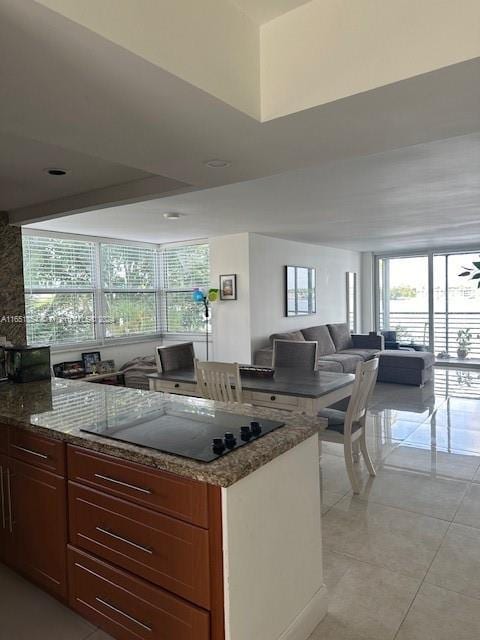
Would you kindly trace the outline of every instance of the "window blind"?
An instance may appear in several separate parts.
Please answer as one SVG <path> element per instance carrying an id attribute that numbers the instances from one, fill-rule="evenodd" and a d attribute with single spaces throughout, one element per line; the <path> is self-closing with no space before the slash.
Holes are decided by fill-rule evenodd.
<path id="1" fill-rule="evenodd" d="M 105 289 L 112 290 L 131 290 L 154 289 L 156 285 L 156 252 L 154 248 L 132 246 L 119 244 L 101 244 L 101 251 L 102 283 Z"/>
<path id="2" fill-rule="evenodd" d="M 92 289 L 94 285 L 95 261 L 95 251 L 93 242 L 28 235 L 23 235 L 24 281 L 26 292 L 45 289 L 64 289 L 69 290 Z"/>
<path id="3" fill-rule="evenodd" d="M 161 252 L 163 280 L 162 312 L 163 318 L 163 325 L 166 332 L 175 333 L 195 333 L 205 331 L 204 311 L 203 306 L 196 303 L 192 300 L 193 288 L 200 287 L 208 288 L 210 279 L 209 254 L 209 244 L 195 244 L 167 247 Z"/>

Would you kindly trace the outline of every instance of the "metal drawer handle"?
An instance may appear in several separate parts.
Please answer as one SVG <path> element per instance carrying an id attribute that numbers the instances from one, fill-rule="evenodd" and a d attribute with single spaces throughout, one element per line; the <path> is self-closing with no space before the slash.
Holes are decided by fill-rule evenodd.
<path id="1" fill-rule="evenodd" d="M 101 474 L 95 473 L 94 476 L 95 477 L 102 480 L 134 490 L 142 493 L 151 495 L 153 492 L 149 489 L 140 487 L 118 480 Z"/>
<path id="2" fill-rule="evenodd" d="M 7 487 L 8 495 L 7 493 L 8 500 L 9 522 L 9 532 L 13 534 L 13 527 L 12 508 L 11 491 L 10 470 L 11 469 L 7 468 Z"/>
<path id="3" fill-rule="evenodd" d="M 180 386 L 180 384 L 179 383 L 175 383 L 174 386 L 174 388 L 179 388 Z"/>
<path id="4" fill-rule="evenodd" d="M 17 445 L 12 445 L 12 447 L 23 452 L 27 453 L 46 460 L 50 457 L 49 456 L 21 446 Z"/>
<path id="5" fill-rule="evenodd" d="M 96 597 L 95 600 L 99 603 L 116 613 L 121 615 L 130 621 L 138 625 L 142 628 L 150 632 L 153 631 L 152 627 L 145 624 L 121 610 L 115 606 L 106 601 L 99 597 Z"/>
<path id="6" fill-rule="evenodd" d="M 276 396 L 274 395 L 273 394 L 270 398 L 271 401 L 275 401 L 276 400 Z"/>
<path id="7" fill-rule="evenodd" d="M 96 531 L 129 545 L 148 554 L 153 555 L 153 550 L 151 547 L 135 543 L 109 530 L 102 527 L 97 526 Z"/>
<path id="8" fill-rule="evenodd" d="M 0 491 L 1 495 L 2 517 L 2 528 L 6 530 L 6 524 L 5 503 L 4 491 L 3 470 L 3 466 L 0 466 Z"/>

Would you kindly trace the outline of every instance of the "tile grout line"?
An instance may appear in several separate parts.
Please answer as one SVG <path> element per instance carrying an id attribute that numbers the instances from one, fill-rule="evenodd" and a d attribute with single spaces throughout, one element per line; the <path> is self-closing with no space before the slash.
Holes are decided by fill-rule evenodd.
<path id="1" fill-rule="evenodd" d="M 396 632 L 393 640 L 397 640 L 396 639 L 417 597 L 420 590 L 424 584 L 431 584 L 426 580 L 429 572 L 438 555 L 443 544 L 454 522 L 454 520 L 464 500 L 468 490 L 472 487 L 473 481 L 470 481 L 467 485 L 461 500 L 459 502 L 451 521 L 449 521 L 449 525 L 444 534 L 436 552 L 435 553 L 419 586 Z M 452 590 L 446 589 L 453 593 L 459 593 Z"/>

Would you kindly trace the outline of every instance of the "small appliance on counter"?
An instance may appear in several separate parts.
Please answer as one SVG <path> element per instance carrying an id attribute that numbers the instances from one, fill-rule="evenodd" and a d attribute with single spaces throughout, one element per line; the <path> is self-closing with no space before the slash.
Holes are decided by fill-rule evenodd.
<path id="1" fill-rule="evenodd" d="M 27 346 L 13 346 L 11 347 L 5 347 L 5 360 L 7 376 L 10 381 L 18 383 L 32 382 L 51 378 L 50 351 L 50 346 L 44 346 L 31 347 Z"/>

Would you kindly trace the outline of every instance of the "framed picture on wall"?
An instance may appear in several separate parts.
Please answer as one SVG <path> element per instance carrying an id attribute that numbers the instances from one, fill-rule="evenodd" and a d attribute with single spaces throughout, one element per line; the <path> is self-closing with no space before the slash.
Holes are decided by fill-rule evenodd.
<path id="1" fill-rule="evenodd" d="M 220 300 L 237 300 L 237 278 L 236 274 L 229 274 L 227 275 L 220 275 Z"/>
<path id="2" fill-rule="evenodd" d="M 285 313 L 286 317 L 316 314 L 316 272 L 314 268 L 297 266 L 285 266 Z"/>

